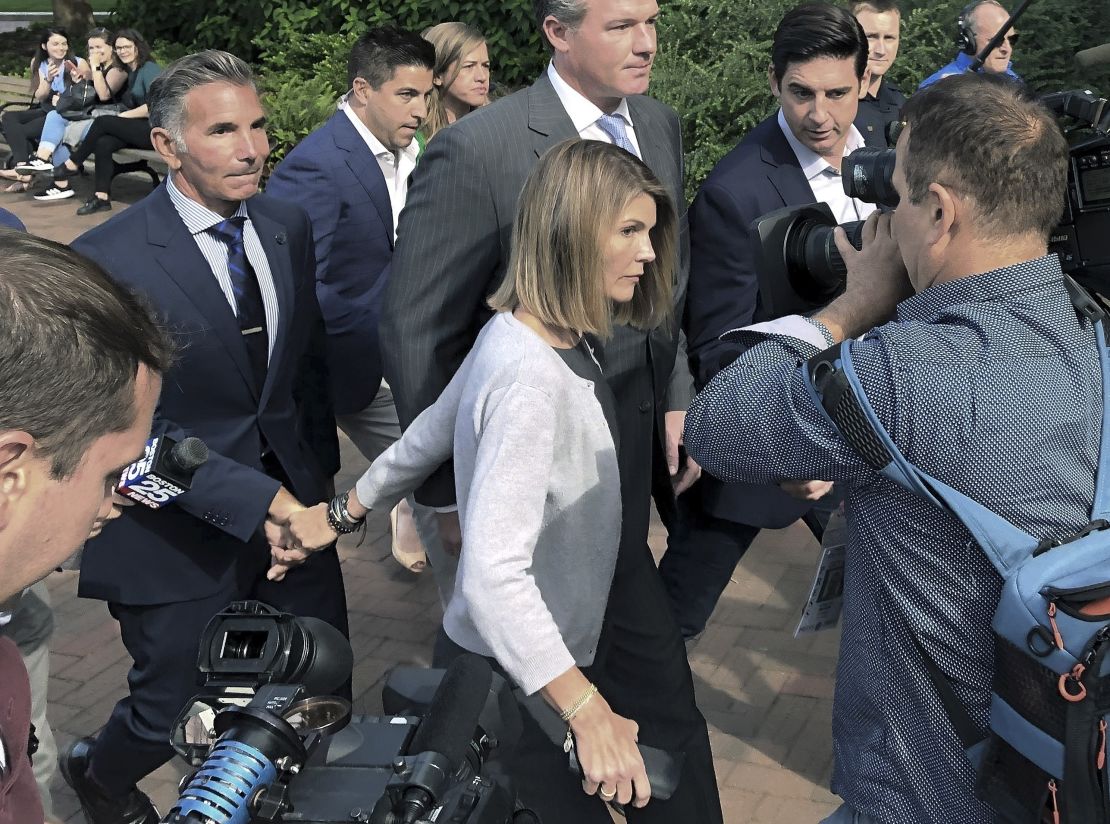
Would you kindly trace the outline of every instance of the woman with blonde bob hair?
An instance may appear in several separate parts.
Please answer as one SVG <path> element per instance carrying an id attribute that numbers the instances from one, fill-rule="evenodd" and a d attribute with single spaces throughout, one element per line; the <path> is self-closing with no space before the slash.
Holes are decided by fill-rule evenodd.
<path id="1" fill-rule="evenodd" d="M 442 622 L 454 654 L 475 653 L 484 656 L 517 687 L 526 708 L 524 732 L 510 765 L 522 803 L 546 821 L 607 824 L 612 821 L 603 801 L 626 805 L 629 820 L 693 821 L 666 801 L 649 801 L 651 790 L 637 743 L 638 723 L 613 710 L 629 673 L 606 674 L 604 658 L 594 661 L 611 587 L 623 586 L 614 575 L 622 526 L 615 402 L 595 354 L 596 338 L 608 338 L 615 323 L 649 329 L 670 322 L 678 237 L 676 211 L 664 187 L 638 158 L 610 144 L 576 139 L 560 143 L 542 157 L 523 188 L 514 227 L 512 252 L 504 283 L 488 301 L 494 313 L 446 390 L 370 468 L 349 493 L 295 515 L 276 544 L 292 548 L 274 551 L 278 567 L 337 540 L 337 526 L 353 529 L 371 509 L 387 511 L 445 461 L 453 458 L 463 544 L 455 587 Z M 574 745 L 586 780 L 581 782 L 569 772 L 564 746 Z M 602 696 L 593 680 L 610 684 Z"/>
<path id="2" fill-rule="evenodd" d="M 423 31 L 421 36 L 435 47 L 436 59 L 433 74 L 433 89 L 428 106 L 428 115 L 422 129 L 425 138 L 430 139 L 438 131 L 453 123 L 459 118 L 489 102 L 491 73 L 490 60 L 485 38 L 478 30 L 462 22 L 451 21 L 438 24 Z"/>

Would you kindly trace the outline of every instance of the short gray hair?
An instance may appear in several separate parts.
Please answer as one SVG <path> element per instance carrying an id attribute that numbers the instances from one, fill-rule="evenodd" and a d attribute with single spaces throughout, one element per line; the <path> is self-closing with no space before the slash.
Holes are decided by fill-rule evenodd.
<path id="1" fill-rule="evenodd" d="M 587 11 L 587 0 L 532 0 L 537 23 L 540 29 L 542 36 L 543 24 L 547 17 L 552 16 L 569 29 L 577 29 L 586 15 Z M 551 50 L 551 46 L 546 37 L 542 37 L 544 43 Z"/>
<path id="2" fill-rule="evenodd" d="M 173 62 L 152 82 L 148 96 L 149 120 L 152 128 L 161 128 L 167 131 L 179 151 L 187 151 L 184 140 L 186 118 L 185 107 L 185 98 L 188 92 L 200 86 L 217 82 L 224 82 L 239 86 L 246 86 L 257 90 L 252 70 L 245 61 L 225 51 L 207 50 L 185 56 Z"/>

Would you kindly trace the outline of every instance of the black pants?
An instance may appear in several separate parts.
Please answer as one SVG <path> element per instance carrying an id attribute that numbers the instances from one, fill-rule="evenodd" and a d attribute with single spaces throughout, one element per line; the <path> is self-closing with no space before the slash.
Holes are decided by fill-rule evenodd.
<path id="1" fill-rule="evenodd" d="M 683 771 L 676 793 L 666 801 L 652 799 L 645 808 L 626 807 L 627 819 L 635 824 L 719 824 L 723 821 L 706 723 L 696 705 L 691 674 L 681 638 L 648 545 L 621 548 L 595 662 L 584 671 L 615 712 L 638 722 L 640 743 L 684 755 Z M 524 710 L 524 730 L 508 769 L 522 804 L 536 811 L 545 824 L 611 824 L 611 818 L 600 798 L 583 793 L 580 779 L 569 771 L 567 757 L 559 742 L 553 742 Z M 444 651 L 460 649 L 442 636 L 437 645 L 437 666 L 446 666 Z"/>
<path id="2" fill-rule="evenodd" d="M 174 755 L 168 741 L 173 722 L 188 700 L 198 692 L 196 663 L 200 636 L 210 618 L 235 600 L 250 598 L 260 600 L 287 612 L 324 619 L 348 635 L 347 612 L 337 553 L 334 547 L 312 556 L 305 564 L 290 571 L 283 582 L 271 582 L 264 579 L 270 556 L 263 548 L 253 544 L 242 549 L 256 560 L 252 567 L 244 564 L 240 581 L 202 600 L 139 606 L 109 603 L 109 611 L 120 623 L 122 639 L 134 662 L 128 676 L 130 694 L 118 702 L 91 751 L 90 774 L 110 795 L 121 796 Z"/>
<path id="3" fill-rule="evenodd" d="M 11 159 L 15 164 L 27 162 L 40 136 L 47 112 L 37 105 L 32 109 L 5 112 L 0 119 L 0 131 L 2 131 L 11 150 Z"/>
<path id="4" fill-rule="evenodd" d="M 684 638 L 691 638 L 703 632 L 738 563 L 763 528 L 719 518 L 705 511 L 698 494 L 699 486 L 695 486 L 679 499 L 677 518 L 669 533 L 667 550 L 658 568 L 670 601 L 670 606 Z M 819 501 L 802 518 L 819 541 L 831 514 L 842 500 L 835 490 Z"/>
<path id="5" fill-rule="evenodd" d="M 97 192 L 107 195 L 110 191 L 111 182 L 115 172 L 115 164 L 112 156 L 114 152 L 126 147 L 130 147 L 149 150 L 153 148 L 150 138 L 150 126 L 148 118 L 126 118 L 110 115 L 104 115 L 95 119 L 80 145 L 72 153 L 70 160 L 79 166 L 90 156 L 95 156 L 95 187 Z"/>

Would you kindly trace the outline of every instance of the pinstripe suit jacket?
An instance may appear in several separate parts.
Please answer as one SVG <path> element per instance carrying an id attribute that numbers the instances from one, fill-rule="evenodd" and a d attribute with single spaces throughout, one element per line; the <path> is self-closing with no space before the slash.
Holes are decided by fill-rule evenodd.
<path id="1" fill-rule="evenodd" d="M 421 411 L 435 401 L 465 357 L 490 313 L 484 302 L 501 281 L 507 265 L 517 202 L 527 176 L 541 155 L 559 141 L 578 136 L 545 72 L 534 85 L 474 112 L 435 136 L 416 170 L 400 222 L 381 326 L 383 368 L 393 390 L 402 424 L 407 426 Z M 603 367 L 617 399 L 626 526 L 642 520 L 645 537 L 654 454 L 661 446 L 663 410 L 685 409 L 694 394 L 682 336 L 675 326 L 646 333 L 621 326 L 603 349 Z M 688 261 L 681 140 L 678 116 L 669 107 L 643 95 L 627 99 L 643 159 L 670 191 L 682 218 L 680 281 L 676 294 L 676 319 L 682 316 Z M 416 493 L 419 500 L 432 506 L 454 502 L 454 484 L 447 466 Z M 670 498 L 664 465 L 656 491 Z"/>

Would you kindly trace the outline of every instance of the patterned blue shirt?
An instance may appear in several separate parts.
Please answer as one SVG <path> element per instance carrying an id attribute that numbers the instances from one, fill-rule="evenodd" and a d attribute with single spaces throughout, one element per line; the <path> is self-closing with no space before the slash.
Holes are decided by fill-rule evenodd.
<path id="1" fill-rule="evenodd" d="M 848 532 L 842 633 L 833 718 L 835 764 L 832 789 L 854 808 L 885 824 L 986 824 L 996 817 L 974 794 L 974 774 L 909 633 L 914 633 L 942 669 L 981 730 L 986 731 L 993 666 L 992 618 L 1002 580 L 960 522 L 880 476 L 859 459 L 822 414 L 802 377 L 801 362 L 818 350 L 795 337 L 742 332 L 752 348 L 714 378 L 693 403 L 686 422 L 685 446 L 705 470 L 726 481 L 835 480 L 847 489 Z M 852 358 L 867 396 L 898 448 L 923 470 L 988 507 L 1039 539 L 1069 533 L 1089 523 L 1102 421 L 1101 373 L 1092 325 L 1072 307 L 1055 255 L 928 288 L 899 305 L 895 319 L 852 344 Z"/>

